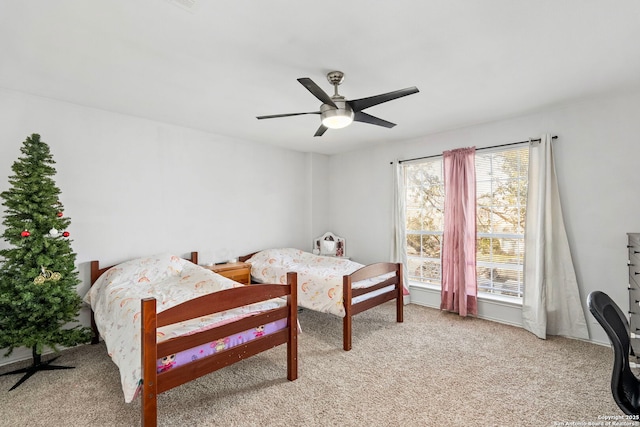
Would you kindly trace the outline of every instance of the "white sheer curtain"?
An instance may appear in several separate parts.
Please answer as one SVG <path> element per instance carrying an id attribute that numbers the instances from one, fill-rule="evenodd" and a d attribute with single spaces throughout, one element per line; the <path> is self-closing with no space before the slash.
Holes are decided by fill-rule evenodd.
<path id="1" fill-rule="evenodd" d="M 546 334 L 588 339 L 588 331 L 563 220 L 555 168 L 551 134 L 542 135 L 540 142 L 531 144 L 529 150 L 529 164 L 527 210 L 525 233 L 524 288 L 522 315 L 524 328 L 545 340 Z"/>
<path id="2" fill-rule="evenodd" d="M 393 191 L 393 210 L 392 214 L 393 226 L 393 231 L 391 251 L 391 262 L 398 262 L 403 264 L 404 296 L 409 295 L 407 273 L 407 266 L 406 223 L 405 224 L 406 205 L 404 183 L 404 169 L 399 161 L 396 159 L 393 164 L 393 180 L 394 184 Z M 405 304 L 410 301 L 405 297 Z"/>

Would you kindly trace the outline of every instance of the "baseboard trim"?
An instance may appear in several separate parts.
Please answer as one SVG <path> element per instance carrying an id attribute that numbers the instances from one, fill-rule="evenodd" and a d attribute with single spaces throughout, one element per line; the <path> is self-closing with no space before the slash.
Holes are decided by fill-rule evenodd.
<path id="1" fill-rule="evenodd" d="M 522 318 L 522 310 L 520 305 L 503 301 L 478 298 L 478 318 L 506 324 L 522 328 L 523 327 Z M 433 289 L 417 285 L 410 285 L 409 287 L 411 296 L 410 301 L 414 304 L 440 309 L 440 293 L 439 289 Z"/>

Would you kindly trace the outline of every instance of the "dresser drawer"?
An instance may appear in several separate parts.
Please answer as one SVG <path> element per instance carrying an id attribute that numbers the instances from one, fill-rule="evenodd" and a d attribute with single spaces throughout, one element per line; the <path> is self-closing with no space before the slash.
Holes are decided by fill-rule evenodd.
<path id="1" fill-rule="evenodd" d="M 237 282 L 248 285 L 251 283 L 251 264 L 241 262 L 232 263 L 220 264 L 206 267 L 214 272 Z"/>
<path id="2" fill-rule="evenodd" d="M 640 357 L 640 338 L 631 338 L 630 345 L 631 343 L 631 350 L 634 356 L 635 354 L 636 358 Z"/>
<path id="3" fill-rule="evenodd" d="M 640 237 L 636 234 L 629 234 L 628 243 L 627 248 L 628 246 L 628 254 L 629 252 L 628 259 L 630 268 L 633 267 L 640 270 Z"/>
<path id="4" fill-rule="evenodd" d="M 630 290 L 629 288 L 629 313 L 630 315 L 634 314 L 640 317 L 640 290 L 638 289 L 631 288 Z"/>
<path id="5" fill-rule="evenodd" d="M 630 268 L 632 266 L 636 268 L 640 268 L 640 247 L 638 246 L 633 246 L 629 245 L 629 251 L 628 259 Z"/>
<path id="6" fill-rule="evenodd" d="M 630 271 L 628 283 L 629 281 L 629 288 L 632 289 L 636 290 L 640 290 L 640 275 L 636 275 L 635 273 L 631 272 Z"/>
<path id="7" fill-rule="evenodd" d="M 250 284 L 250 269 L 244 269 L 242 270 L 233 270 L 225 271 L 218 273 L 222 275 L 240 283 L 246 284 Z M 640 312 L 640 306 L 638 311 Z"/>
<path id="8" fill-rule="evenodd" d="M 631 260 L 629 260 L 629 284 L 632 285 L 636 288 L 640 288 L 640 260 L 634 262 Z"/>
<path id="9" fill-rule="evenodd" d="M 629 318 L 630 325 L 630 332 L 639 336 L 640 336 L 640 316 L 631 314 Z"/>

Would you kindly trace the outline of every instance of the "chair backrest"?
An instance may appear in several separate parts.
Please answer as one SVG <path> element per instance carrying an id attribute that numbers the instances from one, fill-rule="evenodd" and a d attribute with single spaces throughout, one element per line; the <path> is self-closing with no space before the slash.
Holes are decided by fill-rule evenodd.
<path id="1" fill-rule="evenodd" d="M 624 413 L 630 415 L 640 415 L 640 382 L 632 371 L 629 363 L 630 341 L 629 324 L 623 312 L 608 295 L 600 291 L 595 291 L 588 295 L 587 301 L 590 311 L 605 331 L 612 345 L 614 352 L 614 363 L 611 381 L 611 388 L 614 400 Z"/>

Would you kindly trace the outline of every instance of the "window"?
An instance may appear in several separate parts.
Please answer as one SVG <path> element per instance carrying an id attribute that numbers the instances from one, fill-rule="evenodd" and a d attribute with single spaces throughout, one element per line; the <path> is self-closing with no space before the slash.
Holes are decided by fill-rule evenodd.
<path id="1" fill-rule="evenodd" d="M 479 295 L 490 294 L 521 298 L 523 293 L 524 226 L 526 209 L 528 159 L 528 144 L 506 149 L 502 148 L 495 151 L 476 151 L 477 243 L 477 274 Z M 407 273 L 410 280 L 440 286 L 441 280 L 441 263 L 440 259 L 444 224 L 444 194 L 443 161 L 441 157 L 404 165 L 406 198 L 407 258 Z"/>
<path id="2" fill-rule="evenodd" d="M 443 160 L 440 158 L 435 160 L 405 165 L 406 217 L 407 245 L 407 272 L 409 279 L 440 286 L 441 280 L 441 254 L 444 223 L 444 193 Z"/>

